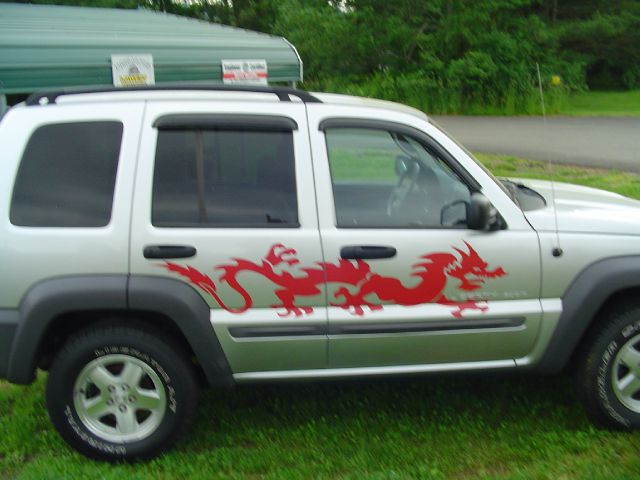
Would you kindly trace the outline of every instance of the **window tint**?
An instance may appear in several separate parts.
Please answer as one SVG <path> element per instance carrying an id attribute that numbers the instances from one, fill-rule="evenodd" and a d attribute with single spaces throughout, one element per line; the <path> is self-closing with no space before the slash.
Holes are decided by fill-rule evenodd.
<path id="1" fill-rule="evenodd" d="M 182 131 L 160 130 L 158 136 L 153 191 L 152 224 L 162 227 L 298 227 L 293 141 L 292 132 L 246 131 L 234 130 Z"/>
<path id="2" fill-rule="evenodd" d="M 45 125 L 36 130 L 27 144 L 16 179 L 9 218 L 14 225 L 40 227 L 102 227 L 110 222 L 118 160 L 121 144 L 123 125 L 119 122 L 85 122 Z"/>
<path id="3" fill-rule="evenodd" d="M 373 129 L 338 128 L 325 130 L 333 187 L 336 214 L 338 227 L 357 228 L 464 228 L 466 224 L 466 212 L 470 197 L 469 189 L 446 163 L 416 140 L 403 134 Z"/>

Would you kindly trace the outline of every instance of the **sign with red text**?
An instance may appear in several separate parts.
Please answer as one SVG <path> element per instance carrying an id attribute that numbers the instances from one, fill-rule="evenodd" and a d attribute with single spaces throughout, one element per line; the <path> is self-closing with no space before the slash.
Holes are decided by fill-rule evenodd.
<path id="1" fill-rule="evenodd" d="M 267 64 L 266 60 L 222 60 L 222 73 L 223 83 L 230 84 L 268 85 L 268 80 Z"/>

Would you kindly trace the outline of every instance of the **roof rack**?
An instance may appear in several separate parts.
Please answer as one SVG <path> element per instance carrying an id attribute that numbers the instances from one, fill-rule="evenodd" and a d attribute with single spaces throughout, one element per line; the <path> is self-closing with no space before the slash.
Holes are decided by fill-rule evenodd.
<path id="1" fill-rule="evenodd" d="M 29 96 L 25 102 L 28 105 L 40 105 L 55 104 L 59 97 L 67 95 L 115 92 L 156 91 L 168 91 L 172 90 L 189 91 L 209 91 L 266 93 L 275 94 L 280 101 L 286 102 L 290 101 L 289 95 L 297 97 L 304 103 L 323 103 L 318 98 L 305 91 L 289 87 L 254 86 L 244 85 L 232 85 L 222 84 L 218 85 L 202 84 L 186 84 L 165 84 L 149 86 L 117 87 L 110 86 L 82 88 L 72 88 L 36 93 Z"/>

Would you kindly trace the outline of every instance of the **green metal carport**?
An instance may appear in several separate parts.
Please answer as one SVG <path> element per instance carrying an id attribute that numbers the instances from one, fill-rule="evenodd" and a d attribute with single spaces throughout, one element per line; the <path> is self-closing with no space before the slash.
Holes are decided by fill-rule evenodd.
<path id="1" fill-rule="evenodd" d="M 295 83 L 302 80 L 303 69 L 302 62 L 295 48 L 284 38 L 183 17 L 146 10 L 130 10 L 3 3 L 0 6 L 0 95 L 24 95 L 40 90 L 77 86 L 112 85 L 111 54 L 152 54 L 155 73 L 155 83 L 183 81 L 222 81 L 222 60 L 233 59 L 266 60 L 269 82 Z"/>

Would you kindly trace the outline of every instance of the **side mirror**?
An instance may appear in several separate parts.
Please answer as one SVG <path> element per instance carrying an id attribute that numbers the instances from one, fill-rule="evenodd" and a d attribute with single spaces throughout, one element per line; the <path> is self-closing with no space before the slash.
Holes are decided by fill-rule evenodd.
<path id="1" fill-rule="evenodd" d="M 490 202 L 485 196 L 478 192 L 476 192 L 471 194 L 471 196 L 467 212 L 467 228 L 474 230 L 493 230 L 500 226 L 497 212 Z"/>

